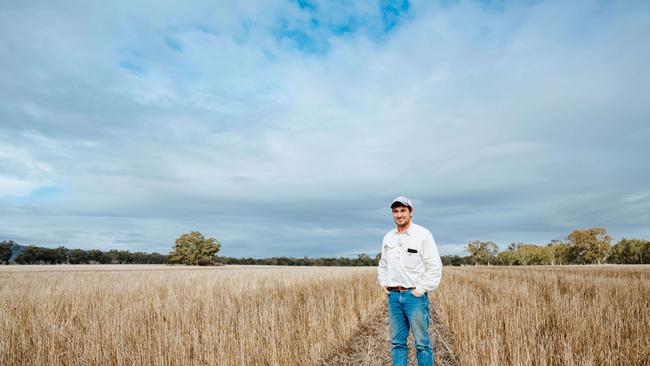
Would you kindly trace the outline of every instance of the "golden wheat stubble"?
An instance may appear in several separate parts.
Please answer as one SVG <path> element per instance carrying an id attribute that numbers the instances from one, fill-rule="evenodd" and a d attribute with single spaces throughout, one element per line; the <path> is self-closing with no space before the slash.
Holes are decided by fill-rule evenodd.
<path id="1" fill-rule="evenodd" d="M 383 298 L 376 283 L 376 271 L 372 268 L 296 268 L 242 267 L 200 268 L 153 266 L 14 266 L 0 270 L 0 365 L 60 365 L 112 364 L 173 365 L 201 364 L 220 365 L 294 365 L 317 364 L 350 338 L 360 323 L 381 306 Z"/>
<path id="2" fill-rule="evenodd" d="M 650 365 L 650 310 L 650 266 L 531 266 L 527 267 L 479 267 L 445 268 L 445 277 L 435 297 L 441 308 L 442 316 L 450 330 L 454 350 L 462 365 Z"/>

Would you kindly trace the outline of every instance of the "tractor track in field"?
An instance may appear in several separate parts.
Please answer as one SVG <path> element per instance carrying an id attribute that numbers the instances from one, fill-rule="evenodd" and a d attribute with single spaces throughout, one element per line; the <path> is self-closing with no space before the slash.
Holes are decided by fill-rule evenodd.
<path id="1" fill-rule="evenodd" d="M 387 312 L 387 305 L 385 301 L 383 306 L 360 327 L 349 343 L 342 347 L 334 354 L 319 365 L 323 366 L 391 366 L 391 358 L 389 330 Z M 429 329 L 436 365 L 455 366 L 460 364 L 454 354 L 449 341 L 449 333 L 441 320 L 439 308 L 433 299 L 430 303 L 431 317 Z M 409 349 L 409 365 L 417 365 L 416 354 L 413 344 L 413 336 L 409 335 L 408 345 Z"/>

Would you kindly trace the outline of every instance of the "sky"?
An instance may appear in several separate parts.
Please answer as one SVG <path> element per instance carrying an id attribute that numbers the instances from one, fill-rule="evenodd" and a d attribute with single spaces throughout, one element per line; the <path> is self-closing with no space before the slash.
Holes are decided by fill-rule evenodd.
<path id="1" fill-rule="evenodd" d="M 414 221 L 432 231 L 441 255 L 464 254 L 464 245 L 471 240 L 491 240 L 503 249 L 512 242 L 540 244 L 563 239 L 574 229 L 604 226 L 615 239 L 650 237 L 650 1 L 310 1 L 214 1 L 174 2 L 120 0 L 104 2 L 68 1 L 5 1 L 0 4 L 0 231 L 0 239 L 49 247 L 168 252 L 179 235 L 194 230 L 221 241 L 220 255 L 239 257 L 337 257 L 380 252 L 382 236 L 394 226 L 389 207 L 394 196 L 407 195 L 414 203 Z"/>

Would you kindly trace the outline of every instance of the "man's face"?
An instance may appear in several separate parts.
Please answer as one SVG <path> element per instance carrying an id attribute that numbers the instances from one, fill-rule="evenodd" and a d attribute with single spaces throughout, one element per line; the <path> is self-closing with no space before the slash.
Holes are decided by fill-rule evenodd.
<path id="1" fill-rule="evenodd" d="M 409 225 L 411 220 L 412 213 L 407 207 L 403 206 L 398 206 L 394 208 L 393 207 L 392 212 L 394 220 L 397 225 L 397 226 L 404 227 Z"/>

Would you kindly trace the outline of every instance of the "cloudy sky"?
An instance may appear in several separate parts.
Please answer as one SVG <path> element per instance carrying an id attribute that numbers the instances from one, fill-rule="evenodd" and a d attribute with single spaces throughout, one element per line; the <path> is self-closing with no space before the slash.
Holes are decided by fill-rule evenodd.
<path id="1" fill-rule="evenodd" d="M 258 0 L 254 1 L 196 1 L 190 6 L 157 1 L 3 1 L 0 8 L 0 239 L 45 246 L 168 252 L 176 236 L 194 229 L 221 241 L 223 256 L 346 256 L 379 252 L 381 236 L 393 226 L 388 206 L 393 197 L 404 193 L 414 200 L 416 222 L 431 229 L 442 254 L 462 254 L 467 240 L 492 240 L 504 248 L 511 242 L 544 243 L 563 238 L 575 228 L 605 226 L 615 238 L 650 238 L 650 1 L 292 1 Z"/>

